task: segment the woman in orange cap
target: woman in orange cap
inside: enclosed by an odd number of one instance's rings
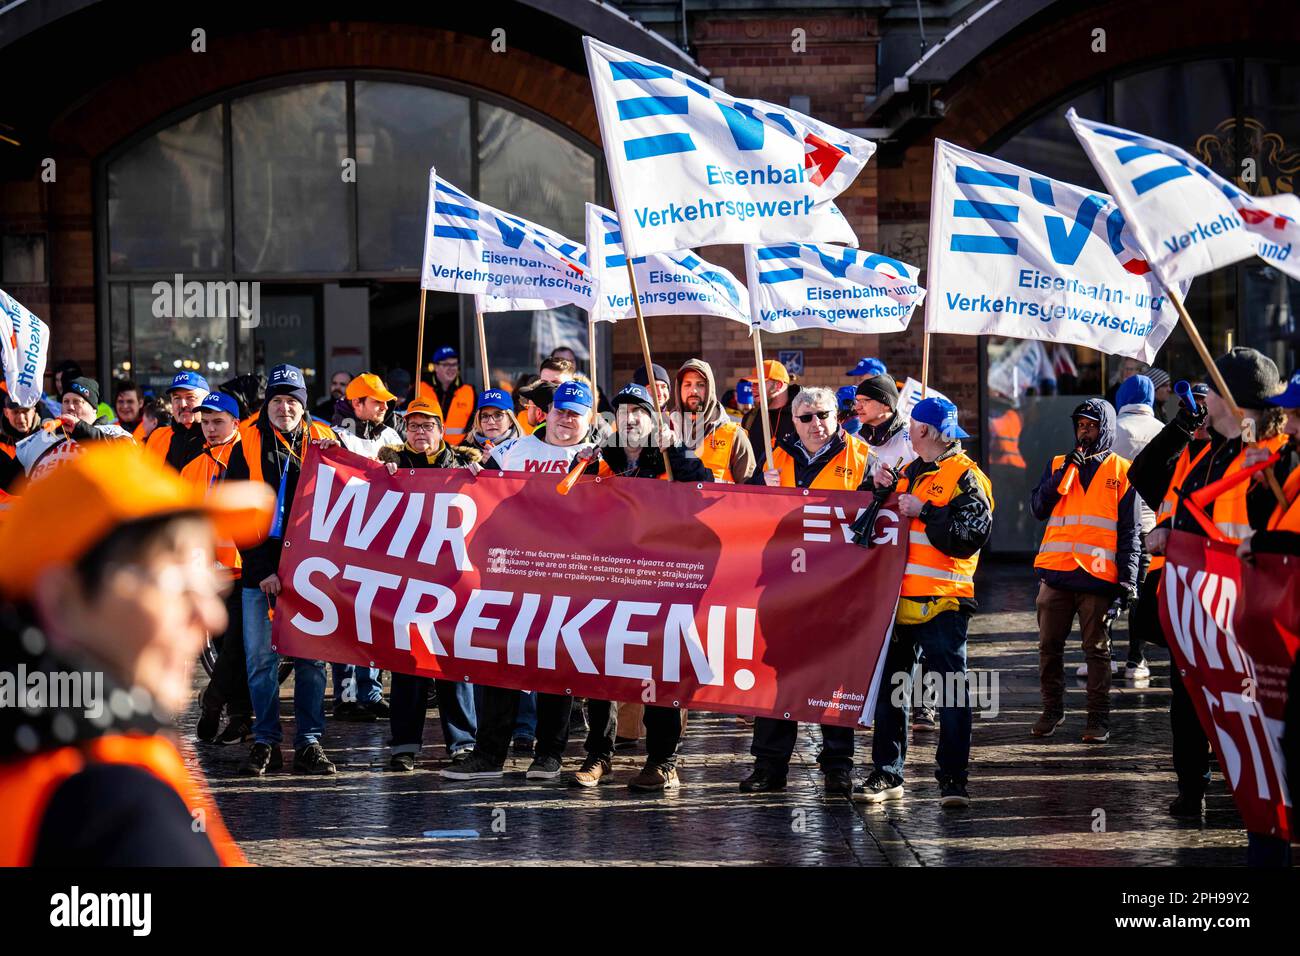
[[[223,579],[215,573],[214,540],[247,544],[267,535],[274,505],[274,493],[255,482],[227,482],[207,494],[126,443],[105,443],[88,449],[33,482],[0,526],[0,704],[0,838],[0,865],[236,865],[245,862],[201,783],[189,774],[167,730],[172,718],[190,702],[194,662],[207,633],[224,629]]]

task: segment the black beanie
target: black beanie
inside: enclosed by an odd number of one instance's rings
[[[79,377],[63,384],[63,394],[74,393],[79,395],[93,407],[97,408],[100,401],[100,389],[98,383],[93,379],[86,377]]]
[[[1271,359],[1253,348],[1245,347],[1236,347],[1218,358],[1215,363],[1232,397],[1240,408],[1254,410],[1264,410],[1272,407],[1268,399],[1281,391],[1281,381],[1277,366]],[[1209,385],[1218,395],[1218,389],[1210,377]]]
[[[894,380],[887,374],[880,374],[866,379],[857,386],[856,395],[878,401],[886,405],[892,410],[897,408],[899,397],[898,389]]]

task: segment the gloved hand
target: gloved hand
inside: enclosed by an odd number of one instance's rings
[[[1065,466],[1067,467],[1072,464],[1077,468],[1081,469],[1086,461],[1082,450],[1076,447],[1067,457],[1065,461]]]
[[[1185,402],[1180,402],[1175,420],[1179,426],[1190,434],[1194,432],[1204,424],[1207,414],[1207,408],[1199,403],[1195,412],[1190,409]]]

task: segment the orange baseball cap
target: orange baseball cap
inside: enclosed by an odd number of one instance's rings
[[[366,397],[370,397],[385,402],[396,400],[395,395],[388,391],[379,376],[373,373],[362,373],[354,378],[347,387],[345,394],[348,400]]]
[[[789,384],[790,378],[788,373],[784,365],[778,361],[769,359],[764,361],[763,366],[765,378]],[[748,377],[750,381],[758,382],[758,373],[756,368]]]
[[[131,442],[113,441],[95,444],[32,482],[12,503],[0,528],[0,592],[13,599],[29,598],[38,579],[48,568],[74,563],[119,525],[141,519],[172,514],[197,513],[210,518],[217,537],[243,548],[263,541],[270,531],[276,494],[264,482],[234,481],[219,483],[209,490],[188,481]]]
[[[437,418],[441,423],[442,419],[442,413],[441,409],[436,401],[425,397],[419,397],[409,403],[405,411],[406,416],[414,414],[431,416]]]

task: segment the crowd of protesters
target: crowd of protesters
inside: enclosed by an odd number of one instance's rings
[[[509,752],[531,755],[527,781],[557,781],[572,731],[585,732],[584,758],[570,780],[592,788],[611,781],[613,751],[644,736],[645,764],[626,785],[651,794],[681,785],[676,765],[687,716],[675,706],[622,704],[393,674],[388,702],[379,670],[301,659],[283,662],[271,645],[283,527],[292,508],[309,443],[335,444],[396,469],[451,468],[568,473],[579,467],[594,475],[863,492],[881,501],[895,493],[907,526],[907,560],[884,673],[934,673],[942,687],[966,686],[968,632],[979,554],[991,535],[997,489],[963,447],[957,407],[935,395],[902,410],[899,386],[881,361],[866,357],[847,373],[855,384],[833,389],[797,383],[779,361],[763,365],[767,422],[756,394],[758,369],[721,394],[709,363],[691,358],[672,375],[659,365],[639,368],[609,401],[577,367],[572,351],[556,350],[532,376],[478,393],[461,378],[458,352],[444,345],[433,354],[433,381],[414,383],[406,372],[332,374],[325,399],[311,406],[302,370],[287,364],[212,387],[196,372],[177,373],[160,402],[130,382],[118,382],[109,407],[95,382],[70,362],[54,368],[52,399],[22,408],[6,394],[0,432],[0,488],[19,502],[0,526],[0,574],[10,627],[47,635],[21,651],[35,664],[58,652],[104,658],[103,636],[78,646],[78,629],[116,599],[104,595],[105,559],[120,554],[123,568],[156,560],[170,568],[187,532],[209,540],[219,573],[166,586],[199,599],[187,621],[149,620],[149,637],[118,638],[144,655],[166,626],[178,629],[177,652],[193,657],[200,630],[217,653],[199,702],[198,739],[213,744],[249,744],[240,772],[258,777],[285,768],[279,703],[282,668],[294,673],[292,772],[316,776],[337,772],[324,747],[327,720],[391,722],[390,770],[411,772],[422,749],[426,711],[435,704],[448,759],[439,773],[452,781],[501,777]],[[1300,428],[1300,373],[1284,388],[1275,364],[1256,351],[1237,347],[1219,359],[1218,368],[1254,433],[1248,434],[1213,384],[1197,386],[1167,425],[1157,415],[1169,375],[1135,364],[1107,397],[1082,400],[1070,417],[1070,438],[1044,467],[1029,507],[1046,526],[1036,559],[1042,709],[1029,734],[1051,738],[1066,722],[1064,656],[1076,617],[1082,634],[1087,710],[1081,740],[1098,746],[1110,740],[1109,699],[1113,675],[1149,677],[1144,646],[1167,644],[1155,604],[1169,530],[1207,533],[1184,506],[1185,494],[1277,456],[1270,468],[1287,490],[1288,506],[1277,506],[1261,471],[1213,501],[1212,521],[1242,551],[1300,553],[1300,476],[1294,451]],[[823,725],[819,760],[827,793],[872,803],[902,799],[909,732],[938,728],[937,773],[943,807],[967,806],[972,720],[970,699],[934,701],[913,713],[910,695],[878,694],[868,773],[855,784],[853,729]],[[135,475],[147,460],[162,478],[140,491],[142,508],[110,492],[93,529],[47,546],[14,548],[15,535],[31,533],[30,502],[95,484],[100,461]],[[1200,816],[1210,776],[1209,745],[1176,668],[1171,667],[1173,758],[1179,782],[1172,815]],[[744,794],[783,790],[799,729],[792,721],[753,719],[752,770],[737,785]],[[117,668],[116,679],[148,689],[152,711],[174,714],[185,707],[174,674],[146,676],[134,657]],[[105,731],[52,725],[34,728],[34,741],[0,733],[0,762]],[[270,535],[248,534],[249,508],[235,518],[226,500],[251,488]],[[1282,863],[1290,852],[1279,840],[1251,834],[1252,861]],[[1125,612],[1130,618],[1128,653],[1112,661],[1111,626]],[[62,607],[52,596],[70,573],[85,607]],[[42,859],[62,859],[76,848],[43,844],[30,852]],[[999,456],[1020,457],[1011,432],[997,435]],[[215,840],[194,853],[225,859]],[[20,551],[37,554],[19,570]]]

